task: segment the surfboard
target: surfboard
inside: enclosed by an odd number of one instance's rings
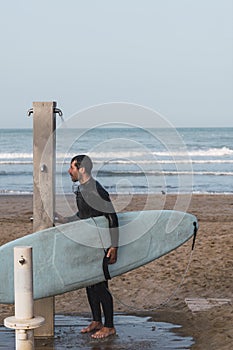
[[[0,247],[1,262],[0,267],[0,303],[14,303],[14,258],[13,247],[18,246],[31,246],[33,250],[33,279],[34,299],[38,299],[56,295],[88,286],[105,280],[102,264],[105,253],[104,250],[111,245],[107,219],[103,216],[56,226],[28,235],[10,242]],[[119,238],[118,259],[116,263],[108,266],[111,278],[117,276],[146,264],[166,254],[180,246],[192,237],[198,226],[197,219],[194,215],[178,211],[160,210],[151,210],[147,211],[127,212],[117,214],[119,221]]]

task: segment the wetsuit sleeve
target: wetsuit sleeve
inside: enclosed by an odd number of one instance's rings
[[[119,235],[118,223],[118,219],[116,213],[106,213],[105,216],[108,220],[109,224],[109,228],[111,237],[111,243],[112,247],[118,247]]]
[[[110,198],[108,193],[100,184],[97,188],[99,194],[104,201],[104,205],[105,207],[103,211],[103,215],[108,219],[111,239],[111,243],[112,247],[118,247],[119,235],[119,228],[118,218]]]

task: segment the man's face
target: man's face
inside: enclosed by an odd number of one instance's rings
[[[76,167],[75,162],[75,161],[71,163],[68,172],[70,174],[71,178],[72,181],[75,182],[79,181],[81,176],[81,174],[78,168]]]

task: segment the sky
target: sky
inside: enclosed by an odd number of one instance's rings
[[[32,107],[33,101],[56,101],[63,114],[65,120],[80,111],[98,105],[114,102],[121,102],[139,105],[157,111],[176,127],[233,127],[233,0],[85,0],[7,0],[0,3],[0,31],[1,53],[0,58],[1,128],[32,128],[32,118],[27,117],[27,110]],[[109,116],[109,122],[114,122],[113,117]]]

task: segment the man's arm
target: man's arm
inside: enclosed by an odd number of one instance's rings
[[[119,240],[119,239],[118,218],[115,212],[110,213],[104,215],[108,220],[109,224],[109,228],[111,239],[111,246],[108,251],[107,256],[108,259],[109,257],[109,264],[114,264],[117,260],[117,252]]]
[[[113,213],[106,213],[105,216],[108,220],[109,224],[109,227],[111,239],[111,246],[116,248],[118,247],[119,237],[118,220],[116,213],[112,212]]]
[[[119,234],[118,226],[119,226],[118,222],[118,218],[111,200],[108,192],[97,182],[96,183],[96,187],[98,194],[102,199],[101,204],[99,209],[108,220],[111,239],[111,246],[115,248],[118,248]]]

